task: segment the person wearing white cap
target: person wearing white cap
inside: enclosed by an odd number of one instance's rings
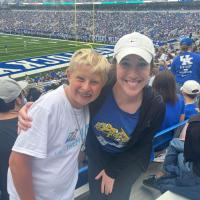
[[[200,86],[198,82],[193,80],[187,80],[180,89],[184,97],[185,103],[185,107],[184,111],[185,115],[185,119],[188,119],[193,115],[197,114],[197,110],[196,101],[195,103],[196,98],[200,93]]]
[[[0,199],[4,200],[8,200],[9,199],[7,191],[7,178],[8,162],[12,147],[14,143],[17,136],[17,129],[18,113],[18,109],[22,106],[24,101],[23,99],[21,86],[14,80],[9,78],[1,78],[0,81],[0,187],[1,195]]]
[[[152,40],[140,33],[135,32],[126,35],[119,39],[114,49],[113,68],[109,81],[102,91],[99,97],[90,106],[90,125],[86,141],[86,149],[88,157],[88,172],[90,193],[89,200],[128,200],[130,195],[132,185],[140,175],[147,167],[150,160],[152,145],[152,140],[154,135],[159,128],[164,117],[165,107],[161,97],[154,94],[148,84],[152,64],[154,55],[154,46]],[[27,118],[25,114],[26,108],[21,113],[21,118],[26,119],[21,121],[21,127],[28,127]]]
[[[153,136],[159,128],[164,117],[165,107],[161,97],[154,95],[151,89],[148,85],[149,78],[154,55],[154,46],[151,40],[146,35],[135,32],[126,35],[119,39],[114,48],[113,68],[115,72],[113,79],[102,92],[102,94],[93,106],[90,126],[86,142],[88,157],[88,169],[90,193],[89,200],[128,200],[129,198],[132,186],[136,180],[147,167],[150,160]]]

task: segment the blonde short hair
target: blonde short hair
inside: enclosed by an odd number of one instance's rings
[[[91,68],[91,72],[96,73],[100,73],[103,80],[104,81],[106,82],[108,79],[108,75],[111,66],[106,57],[98,53],[93,49],[78,49],[73,55],[70,62],[69,66],[67,70],[72,70],[72,71],[76,70],[78,66],[83,65],[89,65]]]

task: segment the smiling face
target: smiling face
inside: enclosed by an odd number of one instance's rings
[[[72,106],[77,107],[75,108],[80,108],[88,104],[96,99],[100,93],[103,86],[104,86],[105,82],[106,81],[103,81],[102,75],[98,72],[92,72],[91,70],[91,66],[87,65],[81,65],[77,66],[76,70],[71,70],[67,72],[68,82],[69,80],[69,85],[66,89],[67,95]]]
[[[116,84],[119,89],[120,91],[121,89],[121,94],[130,97],[136,97],[136,96],[141,94],[143,89],[147,84],[149,79],[150,73],[150,64],[146,63],[141,57],[132,54],[127,56],[123,58],[117,66],[116,75],[117,73],[117,80]]]

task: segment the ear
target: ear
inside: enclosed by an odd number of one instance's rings
[[[67,71],[66,69],[66,74],[67,78],[70,78],[71,72],[69,71],[72,71],[68,69]]]
[[[17,97],[17,98],[15,102],[15,106],[16,108],[20,108],[23,104],[23,101],[21,96]]]
[[[75,73],[76,75],[76,71],[75,70],[70,68],[71,69],[68,69],[66,73],[67,77],[67,78],[68,83],[69,85],[74,76]]]
[[[70,84],[71,76],[72,73],[71,70],[67,69],[69,70],[66,70],[67,84],[68,86]]]
[[[21,103],[21,99],[22,98],[18,97],[16,99],[16,105],[20,105]]]
[[[70,80],[71,79],[72,71],[73,70],[67,70],[66,73],[67,79]]]

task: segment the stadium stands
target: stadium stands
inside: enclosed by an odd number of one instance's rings
[[[84,41],[95,41],[109,43],[115,43],[118,38],[127,33],[137,31],[145,33],[156,41],[165,41],[177,38],[183,35],[188,35],[191,33],[199,34],[200,26],[200,14],[198,10],[174,10],[173,8],[169,11],[164,11],[160,8],[146,11],[125,11],[123,5],[116,10],[110,9],[105,10],[97,9],[94,13],[92,9],[84,10],[78,10],[76,14],[73,9],[65,11],[63,9],[59,10],[53,10],[41,9],[43,10],[31,9],[27,10],[21,9],[4,10],[0,10],[0,32],[11,34],[18,34],[45,37],[67,39],[73,40],[76,39]],[[50,73],[40,77],[36,77],[30,80],[33,84],[44,89],[46,91],[53,88],[58,81],[61,80],[66,81],[64,72],[58,72],[56,73]],[[77,186],[81,186],[83,183],[81,178],[86,179],[87,166],[84,166],[80,171],[79,181]],[[187,122],[185,121],[160,132],[156,136],[157,138],[180,125],[185,124]],[[77,0],[77,2],[89,2],[86,0]],[[154,144],[154,148],[162,144],[160,143]],[[56,82],[51,81],[56,79]],[[23,2],[30,2],[29,0]]]
[[[69,11],[25,10],[5,10],[1,10],[0,15],[0,32],[7,33],[29,35],[48,37],[68,39],[75,39],[87,41],[92,40],[109,43],[115,42],[118,38],[127,33],[135,31],[143,32],[147,35],[154,39],[154,41],[164,41],[184,35],[190,34],[191,32],[198,33],[200,29],[199,18],[200,20],[200,13],[196,11],[144,11],[137,12],[133,11],[126,11],[114,10],[106,11],[96,10],[93,21],[93,14],[92,10],[88,11],[80,10],[76,13],[76,29],[75,26],[75,15],[74,11]]]

